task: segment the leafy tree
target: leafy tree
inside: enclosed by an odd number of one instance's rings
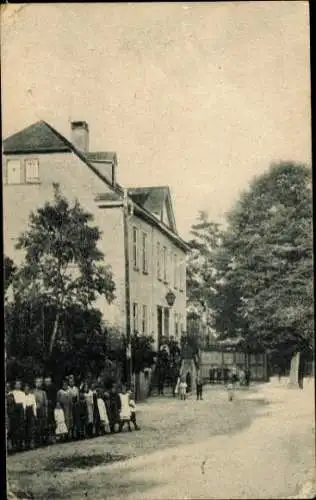
[[[191,249],[187,262],[187,310],[188,322],[192,334],[196,330],[200,330],[202,325],[207,332],[213,325],[213,319],[212,308],[214,300],[214,296],[217,292],[216,287],[217,272],[214,259],[217,250],[221,242],[221,229],[219,224],[210,221],[206,212],[200,211],[197,223],[192,226],[191,233],[193,237],[189,242]]]
[[[4,272],[4,292],[6,293],[8,289],[12,283],[16,269],[16,267],[12,259],[7,256],[4,256],[3,268]]]
[[[61,195],[58,185],[54,185],[54,201],[46,202],[44,206],[31,214],[27,231],[18,238],[17,248],[25,251],[25,260],[18,272],[14,284],[15,293],[21,302],[26,300],[36,302],[39,296],[54,313],[48,344],[48,355],[51,356],[56,343],[61,324],[61,318],[64,311],[74,306],[80,307],[84,310],[89,309],[98,296],[105,296],[109,303],[113,302],[115,286],[110,267],[103,264],[104,255],[97,247],[101,234],[98,228],[90,225],[93,219],[92,215],[84,210],[76,200],[72,206],[67,199]]]
[[[314,325],[313,293],[312,230],[312,210],[311,169],[303,165],[290,163],[281,163],[272,166],[268,172],[253,181],[248,191],[243,194],[228,218],[229,225],[223,236],[221,247],[218,251],[216,264],[218,271],[216,303],[216,326],[224,336],[237,336],[241,331],[249,346],[262,346],[282,352],[287,351],[290,356],[297,352],[308,352],[312,349]]]

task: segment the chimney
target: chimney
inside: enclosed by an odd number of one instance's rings
[[[83,121],[75,121],[71,123],[71,141],[74,146],[81,152],[86,153],[89,151],[89,128],[87,122]]]

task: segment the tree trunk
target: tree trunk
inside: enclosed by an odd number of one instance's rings
[[[288,387],[291,388],[299,388],[299,374],[300,356],[300,352],[296,352],[292,357],[291,362],[289,381]]]
[[[61,313],[57,312],[56,315],[53,328],[52,334],[50,339],[49,350],[49,356],[51,356],[55,343],[58,331],[60,314]]]

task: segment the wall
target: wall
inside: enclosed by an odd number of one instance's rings
[[[109,306],[103,297],[98,300],[97,305],[103,313],[106,320],[116,324],[123,329],[125,325],[124,314],[124,289],[121,288],[124,283],[124,255],[122,210],[120,208],[108,210],[99,209],[94,201],[96,195],[111,190],[91,169],[72,153],[58,153],[54,154],[20,155],[5,155],[3,165],[5,167],[6,159],[24,159],[30,157],[39,159],[39,169],[40,183],[33,184],[6,185],[3,179],[4,253],[11,257],[18,264],[22,262],[24,252],[18,251],[14,248],[18,235],[27,228],[29,215],[31,211],[43,206],[44,202],[53,198],[53,183],[59,183],[62,192],[68,199],[73,200],[77,198],[82,206],[94,215],[94,224],[100,228],[103,234],[99,246],[105,255],[105,262],[111,264],[117,289],[116,293],[117,297],[113,305]],[[5,168],[3,169],[3,175],[5,179]]]
[[[183,330],[186,331],[186,298],[185,285],[186,281],[185,272],[185,266],[183,266],[183,276],[184,290],[174,289],[173,277],[170,266],[166,283],[157,279],[157,243],[159,240],[161,247],[165,246],[170,254],[170,252],[177,255],[178,261],[185,261],[185,253],[180,249],[156,228],[150,225],[138,217],[132,215],[129,219],[129,249],[131,266],[130,267],[130,283],[131,305],[134,302],[140,305],[147,305],[148,311],[148,333],[154,337],[156,348],[158,344],[157,306],[168,307],[165,297],[169,290],[172,289],[176,297],[174,305],[170,309],[170,328],[169,332],[170,336],[175,335],[174,328],[174,318],[175,313],[182,315]],[[133,266],[133,227],[137,227],[140,235],[142,230],[147,233],[148,243],[148,274],[143,274],[141,266],[141,243],[139,246],[139,270],[135,270]],[[179,330],[179,340],[181,334]],[[131,309],[131,316],[133,311]]]

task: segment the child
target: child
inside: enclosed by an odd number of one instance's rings
[[[228,401],[232,401],[234,396],[234,380],[233,373],[230,377],[230,378],[229,382],[227,386],[228,396]]]
[[[129,391],[129,404],[131,411],[131,415],[130,419],[134,426],[135,430],[140,430],[140,428],[137,424],[136,419],[136,404],[131,391]]]
[[[121,393],[119,395],[121,403],[120,416],[119,432],[121,432],[125,423],[127,423],[129,432],[131,432],[132,431],[130,423],[131,419],[131,409],[129,403],[129,395],[126,391],[126,386],[124,385],[123,384]]]
[[[187,384],[185,380],[186,379],[181,379],[179,386],[180,398],[182,400],[186,400],[186,396]]]
[[[56,437],[62,440],[66,440],[66,439],[68,435],[68,429],[65,422],[65,415],[60,402],[56,402],[56,407],[54,411],[54,417],[56,425],[56,429],[55,434],[56,432]]]
[[[101,389],[98,388],[96,392],[97,398],[97,405],[99,416],[99,427],[98,431],[103,433],[104,434],[106,433],[106,429],[109,428],[109,421],[104,400],[102,397],[102,393]]]
[[[196,390],[197,400],[203,400],[203,381],[199,374],[196,380]]]

